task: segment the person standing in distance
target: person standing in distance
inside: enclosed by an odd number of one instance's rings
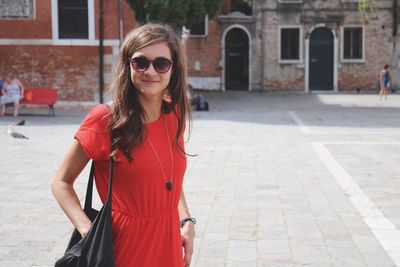
[[[0,106],[1,104],[1,97],[3,94],[3,89],[2,91],[3,85],[3,76],[1,72],[0,73]],[[1,110],[0,112],[1,114]]]
[[[384,69],[381,70],[380,75],[380,99],[382,100],[383,96],[387,101],[387,96],[389,88],[391,84],[391,75],[389,71],[389,65],[387,64],[385,64]]]
[[[83,211],[72,184],[91,158],[95,162],[95,182],[101,199],[104,203],[107,197],[109,164],[109,156],[113,157],[115,162],[112,198],[112,212],[113,246],[116,266],[159,266],[174,267],[189,266],[191,261],[195,232],[194,225],[196,220],[190,215],[182,187],[183,178],[186,168],[186,154],[184,148],[184,134],[186,119],[191,117],[186,92],[187,88],[184,60],[177,35],[169,26],[151,23],[136,28],[129,32],[121,46],[118,64],[110,87],[115,91],[113,101],[105,105],[99,105],[91,110],[80,126],[70,147],[52,181],[52,191],[59,204],[78,231],[84,236],[91,226],[91,222]]]

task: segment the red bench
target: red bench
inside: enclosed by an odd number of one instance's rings
[[[56,104],[57,98],[57,90],[50,88],[25,88],[24,92],[24,96],[20,103],[20,104],[47,105],[49,108],[49,115],[55,116],[54,107],[55,102]]]

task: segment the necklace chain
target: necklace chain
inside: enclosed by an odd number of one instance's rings
[[[171,176],[169,180],[167,181],[164,169],[162,165],[162,163],[158,154],[149,136],[147,134],[147,138],[149,141],[149,143],[159,163],[163,176],[163,178],[166,184],[168,192],[172,190],[173,166],[173,158],[171,145],[169,133],[165,117],[164,113],[162,116],[163,116],[164,124],[168,141],[169,148],[171,160]]]

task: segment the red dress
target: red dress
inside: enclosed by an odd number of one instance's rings
[[[173,156],[173,188],[171,192],[167,190],[159,162],[147,138],[142,144],[132,150],[133,161],[129,162],[119,151],[115,159],[112,202],[113,243],[116,263],[116,267],[176,267],[183,266],[182,244],[179,225],[178,204],[182,188],[183,177],[186,167],[186,157],[178,149],[174,142],[178,124],[173,112],[165,116],[168,127]],[[105,131],[109,118],[109,109],[103,105],[98,105],[87,116],[76,133],[75,137],[80,143],[84,151],[95,163],[95,183],[101,199],[104,203],[107,197],[109,168],[110,138],[109,133]],[[157,120],[145,125],[147,133],[161,161],[167,180],[171,175],[171,158],[163,116]],[[180,142],[183,149],[183,137]]]

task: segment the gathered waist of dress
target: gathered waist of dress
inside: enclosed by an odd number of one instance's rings
[[[127,216],[133,219],[150,219],[148,220],[154,219],[158,219],[166,217],[169,217],[174,215],[178,215],[178,210],[177,208],[175,209],[155,214],[151,214],[145,215],[147,214],[143,214],[137,215],[139,214],[133,214],[126,211],[124,211],[112,209],[112,213],[116,213],[122,215]]]

